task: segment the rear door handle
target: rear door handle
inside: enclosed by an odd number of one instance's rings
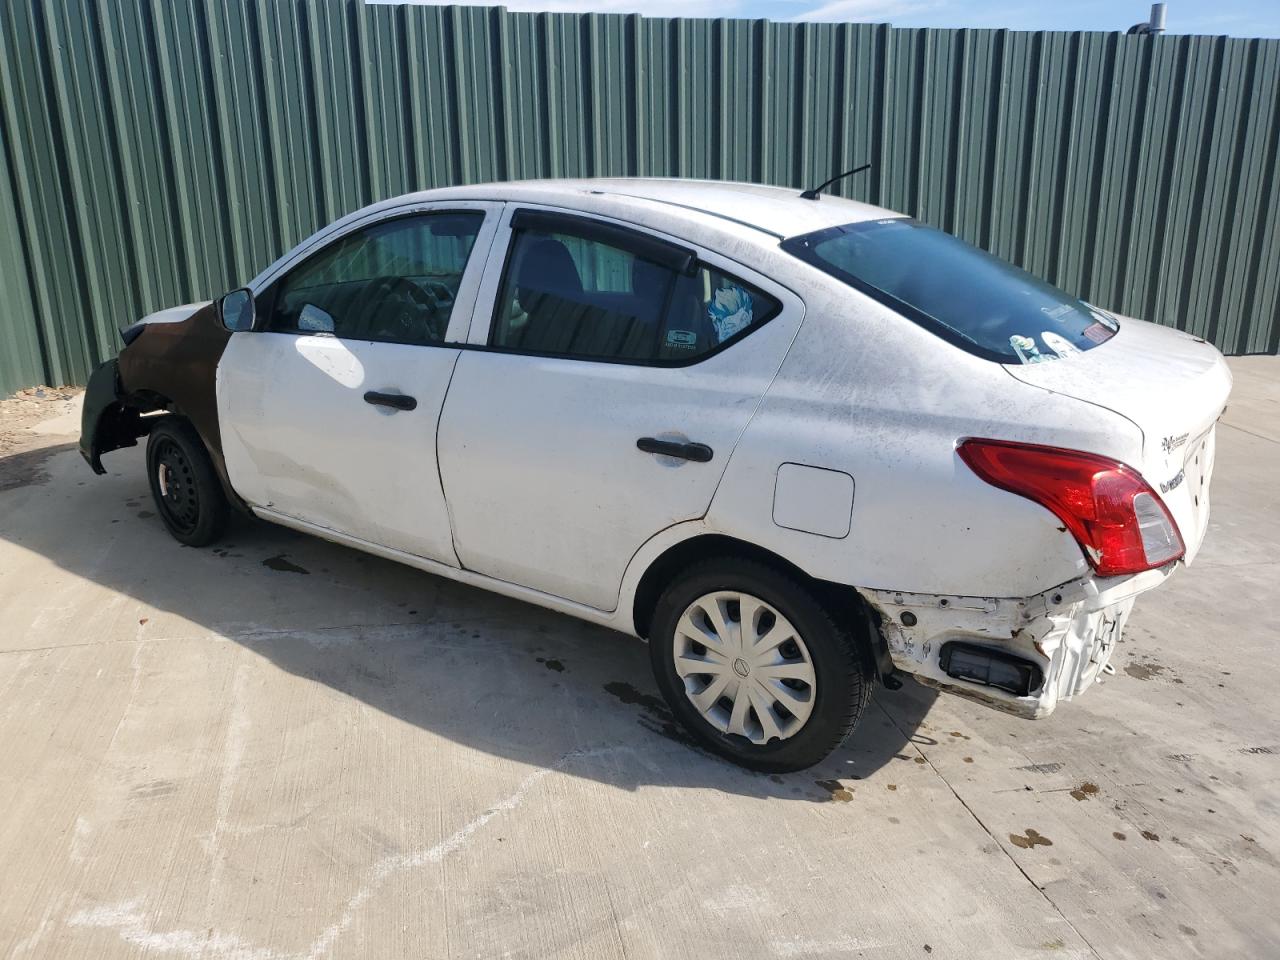
[[[417,400],[411,396],[372,391],[364,393],[364,401],[370,404],[389,407],[398,410],[412,411],[417,407]]]
[[[698,462],[710,462],[714,456],[712,448],[702,443],[662,440],[651,437],[642,437],[636,441],[637,448],[643,452],[673,457]]]

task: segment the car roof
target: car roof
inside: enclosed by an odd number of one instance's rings
[[[886,209],[825,194],[818,201],[802,199],[795,188],[727,181],[647,178],[602,178],[598,179],[555,179],[500,182],[436,189],[397,198],[398,202],[425,200],[462,199],[521,201],[599,208],[599,201],[611,196],[666,205],[673,213],[680,209],[693,211],[785,238],[843,224],[902,216]]]
[[[715,180],[636,178],[603,178],[599,179],[550,179],[483,183],[427,190],[389,198],[348,214],[317,231],[260,272],[248,285],[256,292],[286,268],[351,227],[373,215],[393,215],[400,209],[426,203],[463,200],[527,203],[564,208],[641,224],[711,245],[716,242],[706,232],[710,227],[723,239],[725,233],[776,248],[776,240],[850,223],[902,217],[890,210],[825,194],[817,201],[803,199],[794,188]],[[675,220],[680,229],[672,229]]]

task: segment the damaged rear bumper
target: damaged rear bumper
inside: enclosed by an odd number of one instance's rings
[[[1136,596],[1169,578],[1175,564],[1128,578],[1082,578],[1025,599],[927,595],[893,591],[863,591],[881,616],[881,631],[894,667],[928,685],[981,702],[988,706],[1032,720],[1050,715],[1060,701],[1079,695],[1099,678],[1120,639]],[[972,668],[985,657],[993,665],[988,682],[970,679],[982,672]]]

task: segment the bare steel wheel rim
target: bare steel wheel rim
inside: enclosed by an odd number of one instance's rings
[[[160,494],[158,502],[165,515],[175,527],[184,533],[190,533],[197,527],[199,516],[199,503],[193,468],[185,453],[179,445],[167,438],[162,438],[155,449],[156,478]]]
[[[760,599],[739,591],[718,591],[704,595],[690,604],[678,621],[673,640],[674,665],[690,701],[704,719],[721,732],[741,736],[758,745],[792,737],[802,729],[812,713],[816,694],[816,677],[810,653],[796,629],[777,609]]]

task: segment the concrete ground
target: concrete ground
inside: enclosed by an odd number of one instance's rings
[[[853,739],[818,769],[783,777],[751,774],[686,747],[657,698],[643,645],[625,637],[261,523],[239,521],[219,549],[180,548],[152,513],[139,449],[108,455],[109,476],[94,477],[74,451],[75,405],[65,401],[5,456],[0,512],[0,952],[5,957],[399,958],[1086,957],[1274,957],[1280,954],[1280,728],[1274,691],[1280,670],[1280,359],[1234,359],[1237,387],[1220,433],[1213,522],[1198,563],[1139,601],[1110,679],[1045,722],[1025,722],[914,686],[878,694]]]

